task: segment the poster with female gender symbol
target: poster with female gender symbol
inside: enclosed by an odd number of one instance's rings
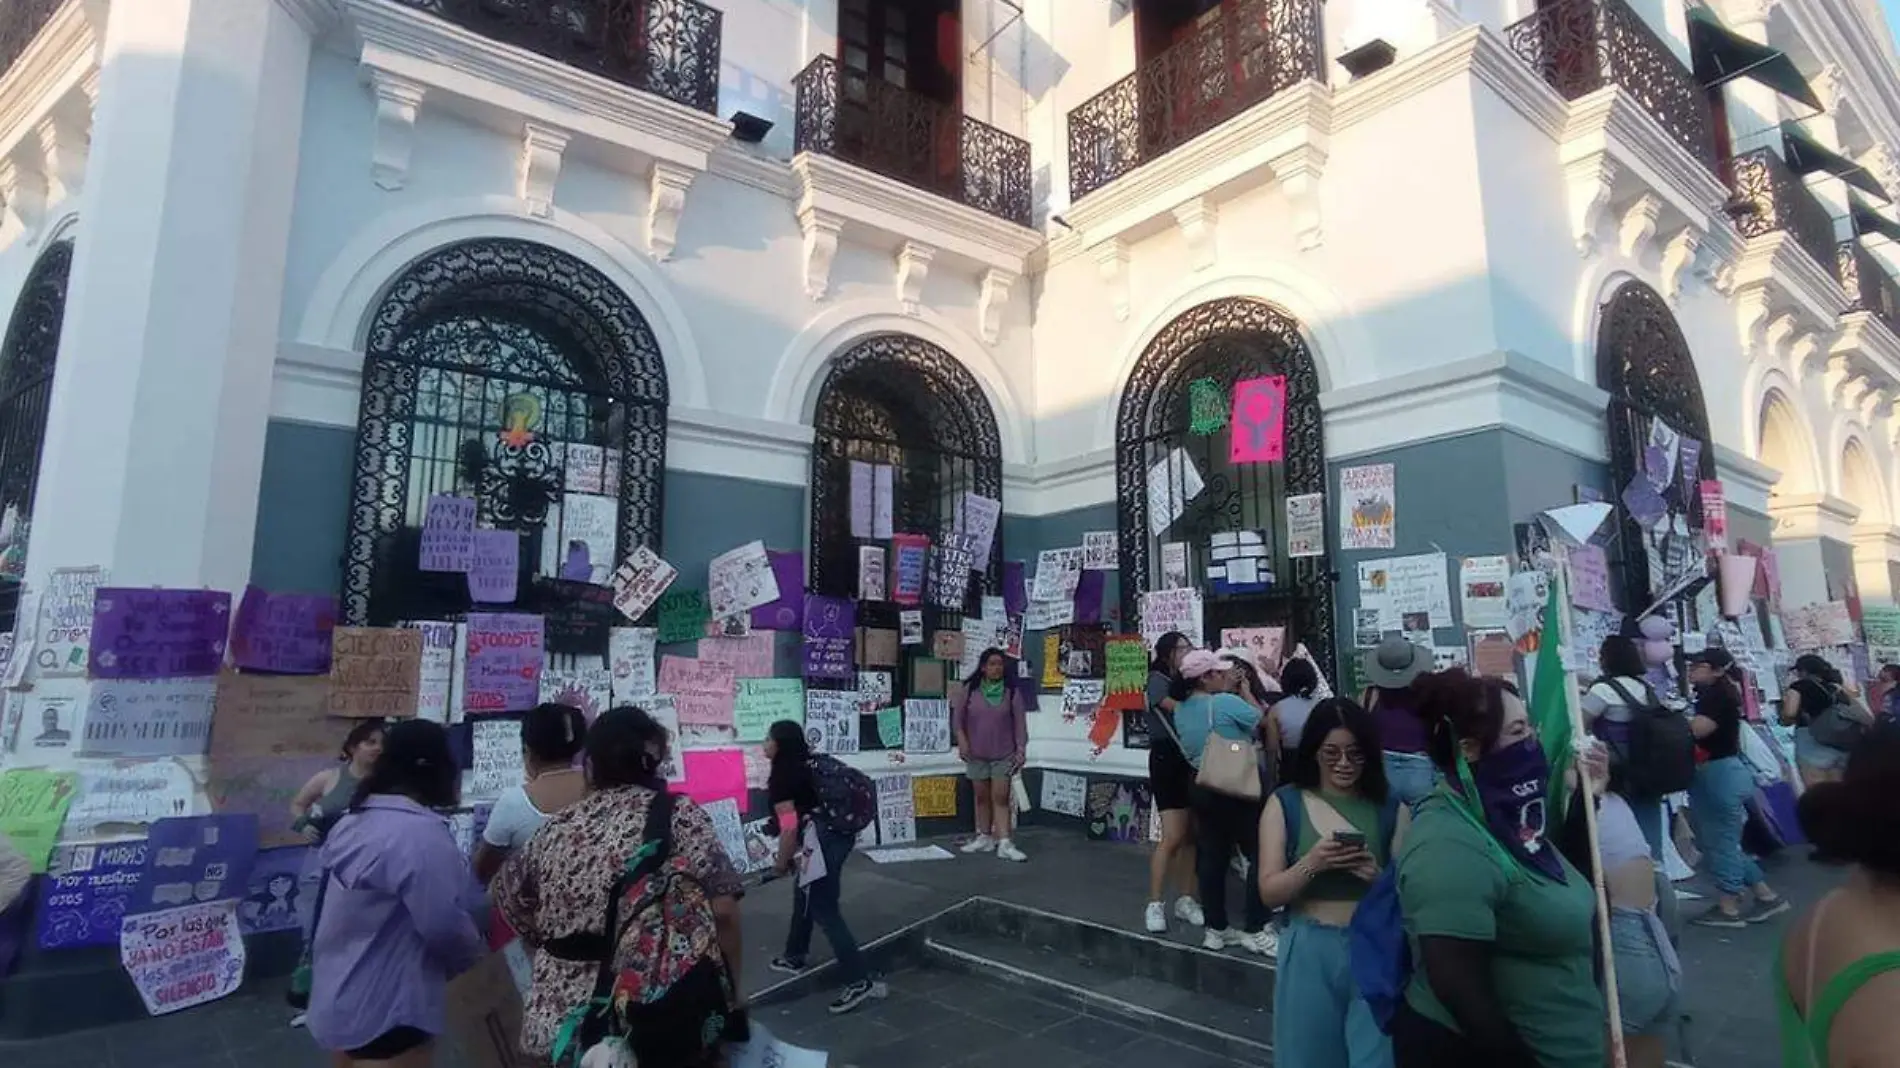
[[[1278,462],[1284,459],[1284,420],[1286,396],[1286,378],[1276,375],[1243,380],[1235,385],[1230,434],[1230,462],[1237,463]]]

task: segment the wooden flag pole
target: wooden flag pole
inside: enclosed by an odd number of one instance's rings
[[[1595,790],[1588,773],[1579,761],[1572,765],[1576,768],[1584,807],[1588,841],[1592,859],[1593,881],[1604,981],[1604,988],[1612,1068],[1628,1068],[1621,1018],[1612,945],[1611,918],[1595,803]],[[1563,690],[1572,727],[1572,750],[1578,753],[1587,735],[1578,695],[1576,674],[1565,664]],[[1567,599],[1570,586],[1569,547],[1563,538],[1555,538],[1561,589],[1549,592],[1554,598],[1560,591]],[[1568,605],[1560,604],[1557,612],[1560,634],[1559,656],[1570,646],[1573,636]]]

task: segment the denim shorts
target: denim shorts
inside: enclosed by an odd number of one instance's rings
[[[1796,763],[1821,771],[1836,771],[1844,769],[1849,755],[1847,751],[1824,745],[1813,739],[1811,732],[1808,727],[1798,727],[1794,733]]]
[[[996,760],[966,760],[966,776],[974,782],[982,782],[994,780],[1007,780],[1011,778],[1013,761],[1009,759],[1000,759]]]
[[[1673,975],[1669,960],[1670,950],[1657,942],[1666,936],[1652,915],[1616,907],[1611,915],[1611,935],[1621,1016],[1625,1033],[1637,1036],[1664,1034],[1679,1016],[1679,973]]]

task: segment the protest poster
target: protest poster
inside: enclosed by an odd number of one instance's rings
[[[654,628],[613,628],[610,637],[609,665],[612,674],[611,693],[613,704],[639,704],[656,692],[656,666],[655,643],[657,632]]]
[[[419,537],[418,569],[427,572],[466,573],[472,565],[477,507],[475,499],[445,494],[430,495],[425,507],[424,520]]]
[[[669,739],[666,758],[661,767],[661,774],[671,785],[684,782],[684,771],[679,755],[685,744],[677,711],[672,697],[654,694],[645,700],[644,707],[651,719],[665,730]]]
[[[0,831],[26,859],[32,872],[41,874],[47,870],[48,860],[75,795],[76,777],[72,772],[55,772],[44,769],[18,768],[0,773]]]
[[[336,599],[328,595],[271,592],[249,584],[240,602],[231,636],[232,661],[237,667],[250,671],[317,676],[330,670],[332,655],[331,643],[336,614]]]
[[[83,677],[87,670],[93,622],[95,595],[106,579],[104,570],[97,567],[53,569],[39,600],[37,631],[37,648],[33,653],[34,667],[39,678]]]
[[[750,625],[752,630],[771,630],[796,631],[801,628],[804,593],[804,553],[799,550],[768,550],[767,554],[780,595],[773,600],[750,610]]]
[[[1862,604],[1862,625],[1866,642],[1870,646],[1892,648],[1900,645],[1900,607],[1888,605]]]
[[[1568,581],[1571,602],[1574,606],[1600,612],[1614,611],[1608,562],[1603,547],[1586,543],[1571,549],[1568,555],[1569,570]]]
[[[521,783],[524,777],[521,747],[521,722],[513,719],[482,719],[472,723],[472,777],[470,792],[472,796],[487,799],[498,797],[504,791]]]
[[[96,592],[88,674],[94,678],[214,677],[222,666],[231,618],[230,595],[222,591],[100,587]]]
[[[256,854],[238,906],[240,928],[246,936],[282,930],[307,929],[314,918],[314,908],[319,886],[320,873],[312,862],[313,847],[294,847],[264,850]]]
[[[711,613],[716,618],[730,617],[776,600],[780,595],[776,576],[762,541],[752,541],[714,557],[709,565],[708,596]]]
[[[703,806],[726,797],[742,805],[746,799],[745,766],[743,754],[736,748],[713,750],[690,750],[682,754],[685,776],[683,793]]]
[[[1468,662],[1476,675],[1515,680],[1516,672],[1514,653],[1514,644],[1507,631],[1489,631],[1470,634],[1468,638]]]
[[[718,637],[701,639],[698,646],[698,658],[701,663],[730,668],[736,678],[766,678],[775,675],[776,660],[775,637],[774,632],[760,631],[739,637]]]
[[[539,698],[538,680],[544,657],[543,620],[537,615],[472,613],[467,616],[464,708],[470,712],[526,711],[534,706]]]
[[[763,742],[772,723],[783,719],[803,724],[806,708],[804,684],[800,679],[772,678],[749,678],[737,680],[738,690],[732,719],[736,740],[742,742]]]
[[[1042,774],[1040,804],[1042,810],[1079,819],[1084,817],[1086,809],[1087,779],[1081,775],[1045,770]]]
[[[890,598],[893,602],[905,605],[917,605],[922,599],[930,552],[930,540],[927,535],[904,533],[892,537]]]
[[[1506,588],[1510,575],[1510,564],[1508,555],[1487,555],[1462,558],[1460,569],[1460,587],[1463,623],[1468,628],[1496,629],[1505,626],[1508,616],[1506,605]]]
[[[221,814],[160,819],[151,824],[147,842],[147,864],[126,911],[130,913],[151,912],[185,904],[242,897],[247,891],[250,870],[258,848],[258,817],[254,814]]]
[[[316,774],[338,767],[334,749],[329,756],[230,756],[207,763],[205,793],[215,813],[253,813],[257,818],[259,848],[302,845],[309,841],[294,825],[288,809],[298,790]],[[163,800],[140,809],[139,797],[119,795],[110,813],[91,812],[92,794],[84,795],[68,819],[67,834],[72,837],[83,805],[89,806],[84,818],[109,822],[148,823],[157,818],[189,813],[190,780],[186,777],[183,794],[167,808]],[[92,780],[82,779],[82,786]]]
[[[40,948],[49,950],[114,945],[118,942],[122,919],[148,859],[145,840],[59,847],[53,852],[45,878],[40,880],[35,939]]]
[[[957,778],[952,776],[930,776],[926,777],[914,777],[912,781],[914,814],[918,818],[955,818],[958,812]]]
[[[255,756],[334,757],[350,724],[328,718],[330,680],[325,676],[287,676],[250,674],[226,670],[217,681],[216,715],[211,732],[209,751],[213,763],[228,757]]]
[[[803,676],[810,679],[833,680],[853,680],[855,674],[856,605],[847,599],[809,593],[805,599],[803,627]]]
[[[949,752],[951,748],[950,711],[948,701],[940,699],[913,699],[904,701],[904,748],[906,752],[922,754]]]
[[[1063,713],[1066,718],[1092,714],[1100,707],[1105,695],[1105,680],[1089,678],[1066,678],[1063,684]]]
[[[894,694],[894,674],[889,671],[858,671],[856,678],[856,691],[859,697],[859,710],[861,714],[870,714],[890,704]]]
[[[931,602],[937,606],[955,612],[962,612],[966,603],[971,581],[971,571],[982,569],[986,561],[977,559],[974,550],[974,541],[970,536],[952,532],[944,535],[931,549],[931,567],[928,582]]]
[[[1083,568],[1087,570],[1117,570],[1119,562],[1118,533],[1114,531],[1101,531],[1097,532],[1085,532],[1082,536],[1082,546]]]
[[[880,843],[888,845],[914,841],[916,837],[916,814],[911,775],[906,774],[887,774],[874,777],[877,793],[877,823]]]
[[[887,464],[878,464],[873,466],[873,510],[871,538],[878,540],[892,539],[894,533],[893,519],[894,511],[894,466]]]
[[[805,693],[805,726],[807,740],[814,752],[836,755],[856,753],[860,750],[858,696],[855,691],[808,689]]]
[[[1166,456],[1151,466],[1146,476],[1146,499],[1150,532],[1155,538],[1160,538],[1206,486],[1194,462],[1184,448],[1177,446]]]
[[[466,580],[471,601],[477,604],[502,605],[511,604],[517,599],[520,574],[520,533],[509,529],[479,529],[474,532],[470,562]]]
[[[1179,631],[1188,637],[1191,644],[1197,647],[1205,645],[1203,626],[1203,606],[1200,591],[1191,587],[1147,592],[1140,596],[1140,633],[1151,650],[1162,635],[1172,631]]]
[[[902,749],[904,741],[903,717],[901,709],[893,706],[876,710],[876,724],[880,746],[885,749]]]
[[[751,1025],[749,1041],[732,1045],[728,1058],[729,1068],[825,1068],[831,1062],[827,1053],[797,1046],[775,1037],[759,1023]]]
[[[638,621],[671,585],[677,577],[677,570],[646,546],[640,546],[634,550],[615,572],[612,580],[615,608],[630,620]]]
[[[237,991],[243,977],[246,953],[233,899],[200,903],[123,917],[120,935],[121,961],[151,1015],[160,1015],[216,1000]]]
[[[1699,495],[1702,507],[1703,523],[1703,532],[1711,550],[1719,555],[1728,551],[1728,530],[1725,494],[1722,482],[1718,480],[1700,480],[1699,485]]]
[[[659,691],[674,696],[682,724],[710,724],[731,726],[733,722],[736,679],[730,667],[679,656],[662,656],[660,663],[657,686]]]
[[[417,716],[439,723],[460,722],[459,705],[453,701],[456,678],[459,624],[450,622],[420,621],[406,624],[422,634],[422,649],[418,672]]]
[[[578,709],[590,724],[602,713],[612,706],[612,674],[608,667],[587,667],[560,669],[544,667],[539,682],[541,702],[559,704]]]
[[[858,591],[858,600],[874,602],[886,600],[888,594],[887,571],[887,553],[883,546],[859,546]]]
[[[851,460],[849,464],[849,509],[851,538],[864,540],[872,538],[873,492],[872,464],[864,461]]]
[[[333,632],[332,645],[333,655],[330,678],[330,714],[337,717],[398,719],[417,715],[423,640],[422,631],[404,628],[337,627]]]
[[[1152,803],[1152,794],[1148,783],[1112,780],[1090,780],[1087,787],[1086,832],[1088,840],[1133,843],[1143,841]]]
[[[78,702],[75,697],[34,692],[22,696],[22,714],[27,730],[33,733],[26,747],[15,747],[34,751],[70,748],[78,727],[79,711]]]
[[[218,681],[214,679],[186,678],[106,679],[91,681],[81,752],[94,756],[152,757],[204,754],[208,745]]]
[[[1262,675],[1278,677],[1286,656],[1286,628],[1282,626],[1258,627],[1224,628],[1220,633],[1220,647],[1244,650]]]
[[[520,1068],[526,1062],[519,1049],[523,1012],[523,995],[516,983],[504,950],[490,953],[479,963],[449,981],[443,1000],[447,1033],[469,1068]]]
[[[1451,627],[1455,623],[1451,608],[1446,554],[1441,553],[1425,553],[1389,558],[1384,561],[1384,588],[1392,608],[1401,618],[1409,614],[1424,614],[1433,628]]]
[[[1389,549],[1395,547],[1395,466],[1390,463],[1342,468],[1340,473],[1341,545],[1342,550]]]
[[[1290,496],[1286,499],[1287,527],[1287,555],[1292,559],[1325,556],[1324,494],[1312,493]]]
[[[657,642],[664,645],[696,640],[704,635],[711,616],[704,590],[670,588],[657,599]]]
[[[1160,588],[1165,590],[1186,588],[1190,586],[1189,573],[1188,548],[1185,542],[1168,542],[1161,545],[1160,560]]]
[[[1059,602],[1072,600],[1080,581],[1084,563],[1084,551],[1081,547],[1046,550],[1039,552],[1030,596],[1032,604],[1036,602]]]
[[[955,530],[970,539],[969,547],[973,569],[982,570],[990,558],[995,534],[1002,507],[999,500],[983,496],[974,492],[966,492],[958,499],[955,520]]]
[[[549,548],[557,549],[558,564],[555,569],[562,580],[599,585],[606,585],[615,566],[617,538],[618,502],[615,498],[597,494],[567,493],[562,497],[560,513],[560,540],[558,545],[544,545],[544,556]]]
[[[603,467],[606,461],[606,450],[600,446],[576,443],[567,443],[562,447],[563,477],[562,489],[573,493],[600,494],[606,492],[603,474]]]
[[[1286,399],[1286,377],[1282,374],[1240,380],[1234,386],[1230,432],[1230,462],[1235,464],[1280,462],[1284,457],[1284,422]]]

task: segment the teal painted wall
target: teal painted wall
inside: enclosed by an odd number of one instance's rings
[[[1727,513],[1730,546],[1734,546],[1745,540],[1760,545],[1769,546],[1772,540],[1773,522],[1769,516],[1730,506]]]

